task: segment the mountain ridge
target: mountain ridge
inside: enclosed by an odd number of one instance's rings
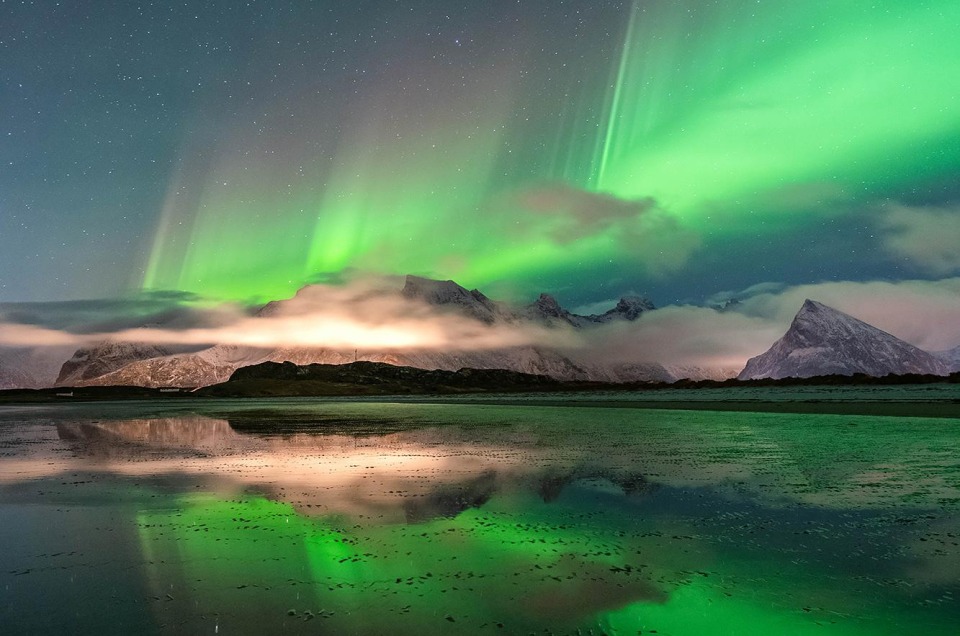
[[[340,364],[361,360],[432,370],[455,371],[460,368],[507,369],[516,372],[549,376],[561,380],[614,382],[633,381],[672,381],[682,376],[684,367],[668,368],[658,362],[638,362],[626,364],[601,364],[578,361],[558,351],[542,346],[525,345],[481,350],[449,350],[348,351],[324,347],[263,347],[216,345],[196,352],[174,353],[162,347],[148,345],[100,343],[104,356],[93,356],[90,349],[79,349],[61,370],[57,385],[98,386],[119,385],[160,386],[204,386],[224,381],[236,368],[268,362]],[[468,290],[451,280],[437,280],[408,275],[398,293],[401,298],[426,304],[449,313],[466,317],[488,326],[530,323],[553,328],[585,329],[620,321],[633,321],[655,308],[651,300],[638,296],[623,296],[615,307],[600,315],[582,316],[567,311],[550,294],[542,294],[531,305],[517,306],[492,300],[478,290]],[[303,302],[310,303],[310,285],[300,289],[292,298],[269,302],[253,315],[264,319],[281,315]],[[707,370],[691,367],[689,376],[699,379],[717,376]]]

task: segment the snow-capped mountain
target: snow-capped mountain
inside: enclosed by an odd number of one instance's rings
[[[133,362],[172,355],[172,351],[162,346],[125,342],[103,341],[91,347],[84,347],[77,350],[70,359],[63,364],[55,383],[61,386],[78,386],[95,379],[119,370]]]
[[[535,321],[554,326],[559,325],[567,325],[579,328],[584,325],[584,317],[573,314],[562,307],[554,297],[545,293],[540,295],[536,301],[522,308],[517,312],[520,318]]]
[[[766,352],[749,360],[740,375],[740,379],[807,377],[823,375],[852,375],[858,373],[879,377],[891,374],[923,374],[946,375],[950,372],[947,364],[942,360],[881,330],[840,311],[808,299],[796,315],[788,331]]]
[[[243,360],[223,359],[214,348],[195,353],[174,355],[137,360],[103,375],[78,382],[76,386],[134,385],[139,386],[203,386],[226,381],[237,368],[265,362],[293,362],[297,364],[342,364],[358,360],[416,367],[421,369],[454,371],[464,368],[487,369],[503,369],[567,380],[589,380],[615,382],[646,381],[670,382],[679,379],[659,363],[645,363],[606,365],[580,363],[550,349],[529,346],[477,351],[412,351],[357,354],[333,349],[291,348],[260,350],[260,355],[246,355]]]
[[[476,289],[469,291],[451,280],[441,281],[408,275],[401,293],[402,297],[421,301],[433,306],[439,306],[453,310],[481,321],[488,324],[510,317],[512,312],[505,306],[493,301]]]
[[[455,371],[461,368],[504,369],[570,380],[629,381],[671,381],[688,375],[676,375],[659,363],[603,364],[582,362],[545,347],[519,346],[485,350],[435,350],[360,352],[312,347],[261,348],[219,345],[198,352],[174,353],[167,348],[133,343],[108,343],[91,348],[78,350],[62,369],[57,383],[75,385],[201,386],[225,381],[237,368],[267,362],[279,362],[339,364],[361,360],[422,368]],[[622,299],[616,307],[600,315],[582,316],[573,314],[561,307],[553,297],[543,294],[531,305],[519,308],[491,300],[478,290],[468,290],[454,282],[407,276],[399,294],[404,298],[417,301],[491,325],[531,322],[553,327],[587,328],[618,321],[633,321],[654,306],[648,299],[630,296]],[[267,303],[256,315],[267,318],[295,310],[299,302],[310,302],[308,287],[291,299]]]
[[[606,324],[617,321],[636,321],[643,312],[655,310],[655,306],[650,300],[639,296],[626,296],[620,299],[616,306],[602,314],[583,315],[573,314],[562,307],[554,297],[548,294],[541,294],[535,302],[522,308],[518,313],[519,317],[544,323],[550,325],[558,325],[565,324],[578,328],[582,328]]]

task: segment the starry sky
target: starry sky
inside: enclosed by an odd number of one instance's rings
[[[309,282],[334,281],[351,271],[447,277],[501,298],[527,298],[546,290],[571,307],[602,303],[626,292],[644,292],[660,304],[698,301],[758,284],[803,285],[827,281],[936,280],[960,272],[960,5],[954,0],[763,0],[536,0],[293,2],[8,1],[0,3],[0,302],[122,298],[147,293],[189,293],[199,297],[254,303],[287,296]]]

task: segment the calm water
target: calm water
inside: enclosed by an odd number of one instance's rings
[[[129,403],[0,408],[0,623],[3,633],[390,634],[459,633],[754,634],[956,634],[960,614],[960,420],[541,406],[261,400],[257,401]]]

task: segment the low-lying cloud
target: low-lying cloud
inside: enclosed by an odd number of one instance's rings
[[[227,305],[192,311],[190,321],[175,320],[160,326],[146,326],[92,332],[82,327],[74,331],[29,324],[0,323],[0,346],[15,347],[75,345],[81,347],[105,340],[164,345],[184,345],[199,346],[221,344],[263,348],[288,347],[405,351],[414,350],[481,350],[534,345],[549,346],[576,346],[578,337],[572,330],[552,329],[542,325],[505,323],[486,324],[445,308],[432,305],[400,295],[395,278],[359,277],[344,285],[316,285],[305,288],[289,301],[269,304],[254,316],[242,307]]]

